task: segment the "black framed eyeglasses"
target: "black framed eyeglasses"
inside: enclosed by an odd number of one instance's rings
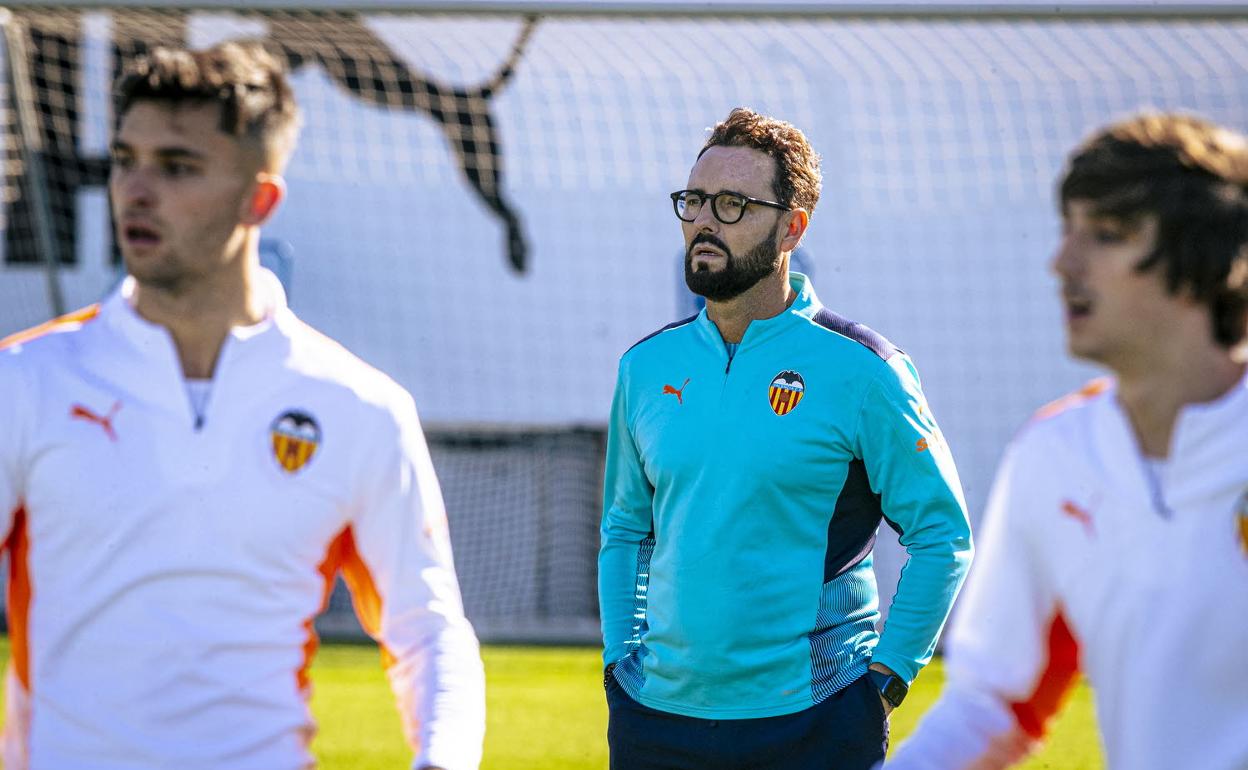
[[[692,222],[696,220],[706,202],[710,201],[712,214],[723,224],[733,224],[741,220],[749,204],[762,205],[788,211],[790,207],[780,203],[756,198],[732,191],[723,191],[713,194],[709,194],[701,190],[681,190],[670,194],[676,215],[683,221]]]

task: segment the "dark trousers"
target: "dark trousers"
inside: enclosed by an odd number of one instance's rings
[[[614,676],[607,676],[606,685],[609,714],[608,738],[611,770],[869,770],[883,760],[888,744],[888,724],[877,688],[866,675],[814,707],[793,714],[755,719],[712,720],[683,716],[649,708],[633,700],[615,680]]]

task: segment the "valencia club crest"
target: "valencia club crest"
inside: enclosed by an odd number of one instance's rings
[[[1238,503],[1237,508],[1238,534],[1241,547],[1245,554],[1248,555],[1248,491],[1245,491]]]
[[[298,472],[310,461],[317,450],[321,439],[321,430],[315,418],[305,412],[297,410],[288,410],[275,419],[271,426],[271,437],[274,456],[282,469],[291,474]]]
[[[794,410],[803,397],[805,386],[802,376],[797,371],[787,370],[776,375],[770,385],[768,396],[771,408],[778,416],[783,416]]]

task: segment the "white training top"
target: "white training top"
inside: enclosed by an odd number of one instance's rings
[[[202,426],[197,429],[174,344],[166,329],[143,321],[132,308],[130,279],[104,303],[0,343],[0,527],[11,557],[9,616],[13,650],[7,684],[4,765],[9,770],[151,768],[289,770],[311,767],[308,665],[317,645],[310,621],[326,602],[334,574],[342,570],[365,628],[378,640],[416,762],[463,770],[479,765],[484,729],[484,679],[477,640],[462,611],[441,495],[413,402],[401,387],[294,317],[273,277],[265,273],[272,309],[263,323],[230,331],[220,354]]]
[[[998,473],[978,541],[979,549],[948,639],[948,682],[944,694],[887,766],[891,769],[1002,767],[1017,759],[1023,746],[1038,737],[1080,668],[1095,691],[1097,714],[1108,766],[1125,770],[1243,770],[1248,767],[1248,448],[1248,378],[1213,403],[1186,406],[1180,413],[1167,462],[1156,465],[1156,484],[1109,378],[1042,410],[1012,443]]]

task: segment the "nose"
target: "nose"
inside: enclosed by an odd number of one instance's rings
[[[720,225],[718,218],[714,216],[713,209],[713,204],[711,200],[706,200],[703,204],[693,222],[695,229],[700,232],[714,232],[719,229]]]
[[[150,207],[154,202],[154,189],[151,176],[148,172],[138,167],[122,168],[114,167],[110,174],[110,185],[112,189],[114,206],[119,212],[128,209]]]
[[[1052,259],[1050,265],[1052,272],[1064,279],[1074,278],[1082,269],[1083,255],[1077,239],[1073,233],[1064,234]]]

